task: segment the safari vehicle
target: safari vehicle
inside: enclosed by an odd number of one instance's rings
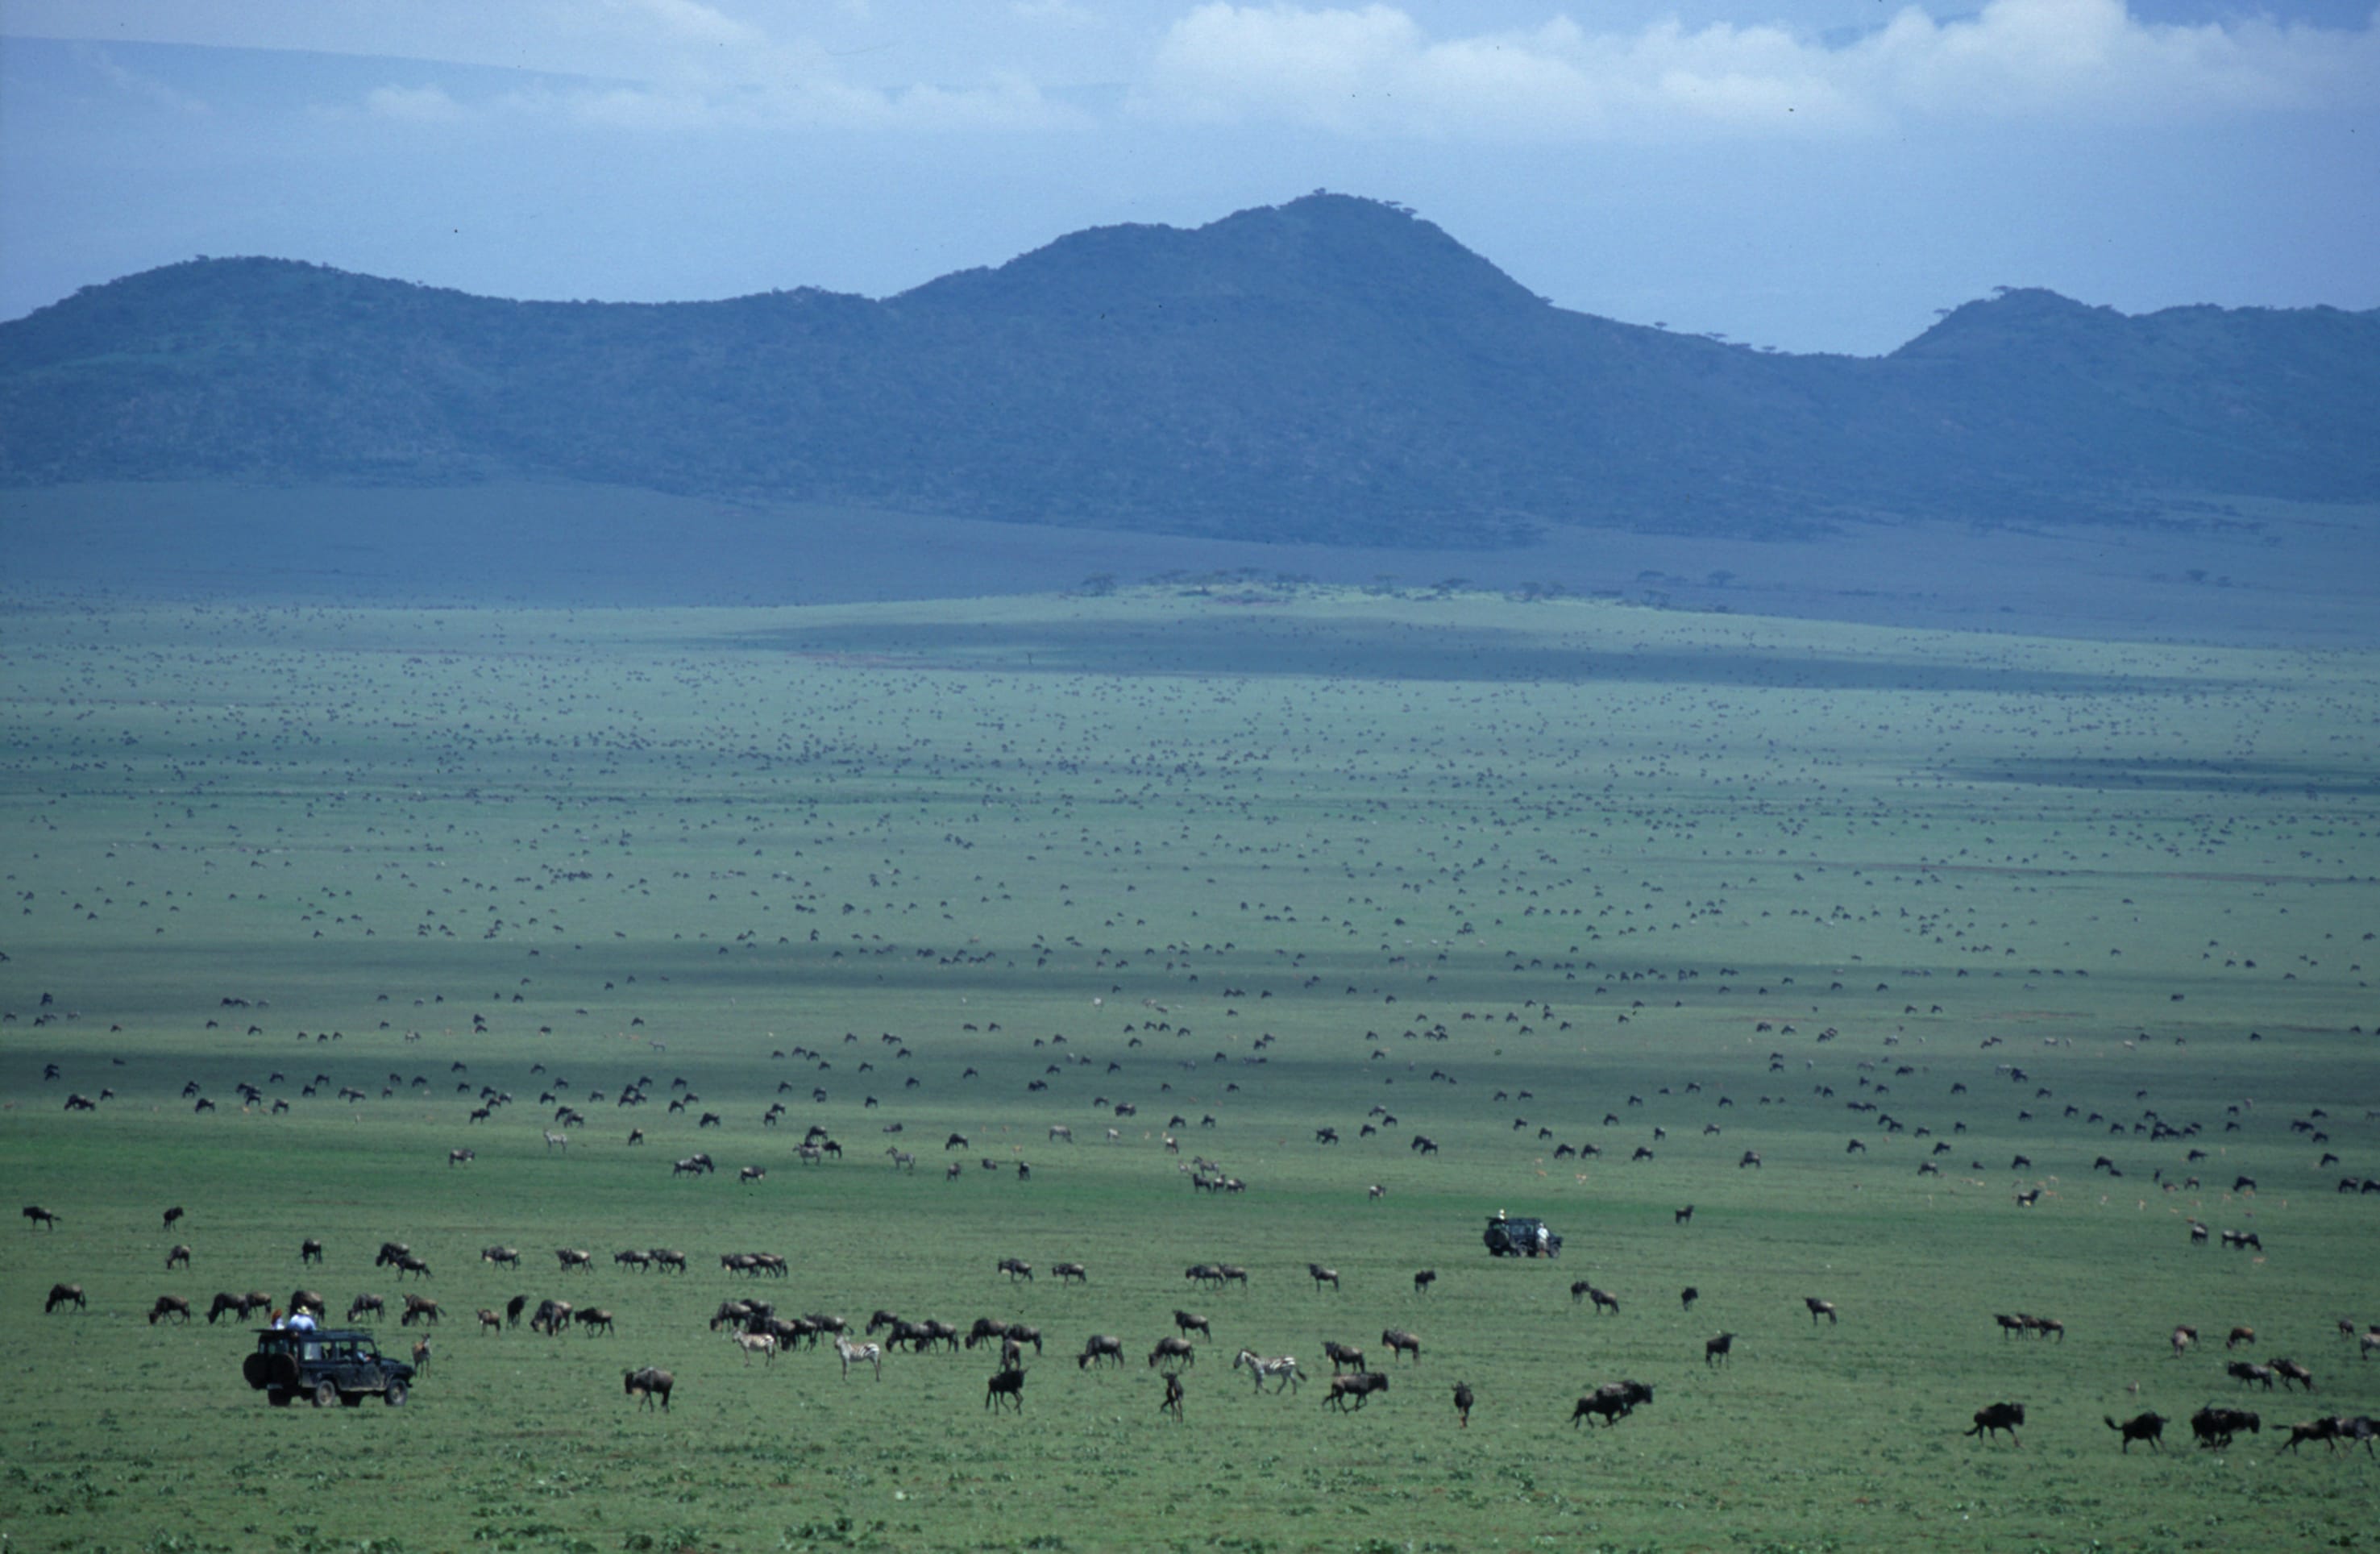
[[[1540,1220],[1523,1218],[1508,1219],[1500,1214],[1489,1220],[1483,1238],[1488,1250],[1495,1257],[1558,1257],[1562,1244],[1562,1237],[1555,1233]]]
[[[407,1399],[413,1366],[380,1354],[373,1334],[367,1330],[259,1329],[256,1349],[243,1363],[243,1375],[252,1389],[265,1391],[269,1404],[285,1407],[299,1396],[310,1397],[318,1408],[336,1402],[357,1407],[367,1395],[378,1393],[388,1406],[402,1406]]]

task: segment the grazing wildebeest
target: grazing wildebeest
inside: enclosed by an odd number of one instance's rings
[[[2256,1336],[2253,1329],[2246,1326],[2235,1326],[2227,1336],[2226,1350],[2229,1351],[2245,1344],[2253,1344]]]
[[[318,1239],[307,1238],[301,1244],[300,1252],[301,1267],[310,1264],[318,1264],[323,1261],[324,1254],[324,1244]]]
[[[2234,1361],[2227,1366],[2227,1373],[2244,1385],[2261,1381],[2266,1390],[2273,1390],[2276,1378],[2273,1367],[2246,1361]]]
[[[666,1369],[649,1366],[624,1372],[625,1396],[640,1398],[639,1410],[650,1408],[658,1401],[661,1411],[667,1412],[674,1385],[674,1375]]]
[[[2191,1421],[2194,1436],[2202,1447],[2219,1450],[2229,1446],[2236,1432],[2244,1429],[2252,1434],[2261,1432],[2260,1415],[2252,1412],[2216,1406],[2210,1404],[2194,1414]]]
[[[2174,1358],[2180,1358],[2185,1350],[2198,1340],[2198,1330],[2192,1326],[2178,1325],[2169,1337]]]
[[[2026,1329],[2026,1320],[2021,1316],[1995,1313],[1994,1319],[2003,1332],[2004,1338],[2011,1336],[2022,1336]]]
[[[364,1293],[355,1296],[346,1316],[346,1320],[351,1324],[367,1316],[376,1318],[384,1314],[384,1300],[375,1293]]]
[[[2128,1453],[2130,1445],[2138,1440],[2145,1440],[2155,1449],[2161,1451],[2162,1434],[2168,1419],[2153,1412],[2144,1412],[2120,1424],[2109,1416],[2103,1415],[2106,1425],[2120,1434],[2122,1451]]]
[[[468,1147],[460,1147],[450,1150],[448,1158],[448,1163],[450,1167],[468,1163],[476,1159],[476,1151]]]
[[[569,1323],[574,1308],[571,1303],[549,1298],[540,1301],[528,1324],[532,1331],[541,1332],[551,1337],[558,1337],[561,1330]]]
[[[1417,1336],[1402,1329],[1388,1329],[1383,1330],[1380,1341],[1390,1349],[1392,1364],[1399,1354],[1410,1353],[1417,1365],[1421,1354],[1421,1343]]]
[[[301,1311],[310,1312],[320,1319],[327,1314],[327,1300],[318,1292],[300,1289],[292,1292],[287,1302],[288,1313],[293,1316]]]
[[[965,1340],[965,1346],[970,1349],[986,1341],[994,1341],[1006,1337],[1012,1325],[1002,1318],[980,1317],[976,1320]]]
[[[53,1312],[61,1305],[70,1304],[79,1310],[87,1310],[87,1302],[83,1289],[79,1283],[54,1283],[45,1302],[45,1314]]]
[[[1364,1351],[1359,1348],[1345,1345],[1330,1341],[1325,1341],[1323,1347],[1327,1356],[1333,1364],[1334,1374],[1344,1370],[1362,1371],[1366,1368]]]
[[[501,1332],[504,1329],[504,1318],[499,1312],[489,1308],[479,1308],[476,1314],[483,1333],[490,1331]]]
[[[1359,1372],[1331,1377],[1324,1404],[1345,1412],[1352,1398],[1355,1407],[1362,1408],[1373,1393],[1388,1390],[1390,1379],[1384,1373]]]
[[[1187,1340],[1178,1336],[1169,1336],[1160,1340],[1148,1355],[1148,1364],[1152,1368],[1160,1366],[1161,1363],[1178,1362],[1184,1365],[1196,1365],[1196,1347]]]
[[[227,1293],[218,1293],[213,1299],[207,1316],[210,1325],[213,1325],[220,1317],[228,1314],[235,1314],[244,1318],[249,1309],[244,1297]]]
[[[152,1326],[163,1317],[173,1317],[186,1324],[191,1317],[191,1308],[187,1299],[166,1294],[158,1296],[148,1314],[148,1322]]]
[[[178,1244],[168,1250],[165,1265],[166,1269],[170,1269],[177,1266],[187,1268],[189,1264],[191,1257],[191,1247],[186,1244]]]
[[[1732,1340],[1735,1334],[1731,1332],[1722,1332],[1706,1342],[1706,1366],[1730,1362]]]
[[[1084,1349],[1077,1358],[1079,1369],[1087,1368],[1102,1360],[1110,1360],[1120,1366],[1124,1359],[1122,1340],[1114,1335],[1094,1334],[1087,1339]]]
[[[1468,1418],[1475,1401],[1475,1393],[1467,1380],[1459,1382],[1453,1390],[1453,1402],[1458,1413],[1459,1427],[1467,1428]]]
[[[1977,1411],[1973,1415],[1973,1427],[1962,1434],[1983,1437],[1987,1431],[1995,1435],[2004,1428],[2010,1434],[2012,1441],[2021,1446],[2021,1440],[2016,1432],[2016,1427],[2025,1423],[2024,1404],[1998,1402]]]
[[[1436,1155],[1439,1151],[1439,1147],[1436,1142],[1426,1135],[1415,1135],[1413,1139],[1410,1147],[1412,1151],[1426,1155]]]
[[[1052,1265],[1052,1273],[1061,1279],[1062,1283],[1070,1282],[1087,1283],[1087,1273],[1084,1265],[1075,1262],[1061,1262]]]
[[[1761,1168],[1763,1164],[1759,1152],[1755,1150],[1745,1150],[1739,1161],[1739,1170],[1748,1167]]]
[[[1427,1294],[1438,1277],[1437,1271],[1433,1268],[1416,1271],[1414,1277],[1415,1291],[1417,1296]]]
[[[1339,1274],[1336,1269],[1315,1263],[1309,1262],[1308,1270],[1318,1291],[1326,1281],[1335,1292],[1340,1288]]]
[[[22,1213],[29,1222],[29,1228],[54,1230],[58,1218],[55,1213],[38,1205],[29,1205],[22,1209]]]
[[[838,1335],[833,1342],[842,1365],[842,1374],[846,1379],[852,1362],[858,1361],[868,1364],[873,1367],[877,1380],[880,1381],[882,1352],[881,1344],[871,1342],[855,1342]]]
[[[1023,1369],[1011,1366],[995,1373],[987,1383],[986,1407],[998,1408],[1002,1399],[1012,1402],[1020,1414],[1022,1409],[1022,1391],[1026,1373]]]
[[[2289,1382],[2301,1383],[2308,1393],[2314,1390],[2311,1370],[2289,1358],[2277,1358],[2268,1362],[2269,1369],[2282,1380],[2284,1391]]]
[[[1211,1340],[1210,1321],[1202,1316],[1177,1309],[1173,1314],[1173,1321],[1178,1332],[1185,1336],[1194,1331]]]
[[[1814,1328],[1822,1315],[1831,1325],[1839,1321],[1837,1308],[1833,1302],[1815,1297],[1804,1297],[1805,1305],[1812,1317]]]
[[[1700,1298],[1700,1293],[1697,1287],[1688,1286],[1681,1291],[1682,1310],[1690,1312],[1694,1302]]]
[[[405,1298],[405,1309],[400,1317],[400,1326],[411,1327],[419,1320],[425,1320],[434,1325],[440,1321],[442,1314],[438,1301],[408,1293]]]
[[[2209,1228],[2203,1221],[2192,1220],[2189,1222],[2189,1239],[2194,1244],[2203,1244],[2207,1242],[2209,1235]]]

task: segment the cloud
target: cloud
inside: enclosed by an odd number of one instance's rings
[[[366,94],[365,109],[374,116],[416,123],[460,122],[471,116],[472,113],[438,85],[417,87],[382,86]]]
[[[1852,41],[1830,45],[1775,26],[1654,24],[1632,33],[1590,33],[1564,16],[1532,29],[1433,38],[1403,10],[1382,3],[1347,8],[1205,3],[1176,21],[1164,35],[1135,105],[1152,114],[1202,120],[1298,122],[1349,135],[1559,140],[1876,130],[1923,118],[2062,118],[2152,122],[2380,103],[2380,33],[2247,19],[2192,26],[2152,25],[2131,16],[2121,0],[1991,0],[1972,17],[1942,23],[1912,6]]]

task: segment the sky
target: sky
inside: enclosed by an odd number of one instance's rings
[[[883,297],[954,270],[1000,263],[1079,228],[1138,221],[1189,227],[1322,188],[1402,202],[1560,307],[1792,350],[1884,353],[1996,285],[2038,285],[2132,313],[2181,305],[2380,307],[2380,18],[2372,0],[1496,0],[1240,4],[1220,0],[0,0],[0,319],[16,318],[90,285],[199,255],[275,255],[492,296],[686,301],[810,285]]]

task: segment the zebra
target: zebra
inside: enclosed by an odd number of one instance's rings
[[[543,1132],[543,1138],[548,1150],[559,1147],[566,1151],[569,1141],[566,1135],[548,1130]]]
[[[729,1337],[744,1352],[747,1364],[754,1354],[760,1354],[768,1364],[772,1364],[779,1348],[779,1342],[773,1333],[752,1334],[738,1330],[730,1332]]]
[[[1294,1356],[1260,1357],[1244,1347],[1235,1357],[1233,1368],[1245,1366],[1249,1369],[1257,1390],[1261,1392],[1266,1378],[1276,1378],[1275,1393],[1302,1383],[1302,1374]]]
[[[868,1363],[874,1368],[876,1378],[880,1381],[882,1349],[880,1343],[872,1342],[855,1342],[838,1335],[833,1342],[842,1364],[843,1376],[847,1378],[850,1366],[855,1361]]]

